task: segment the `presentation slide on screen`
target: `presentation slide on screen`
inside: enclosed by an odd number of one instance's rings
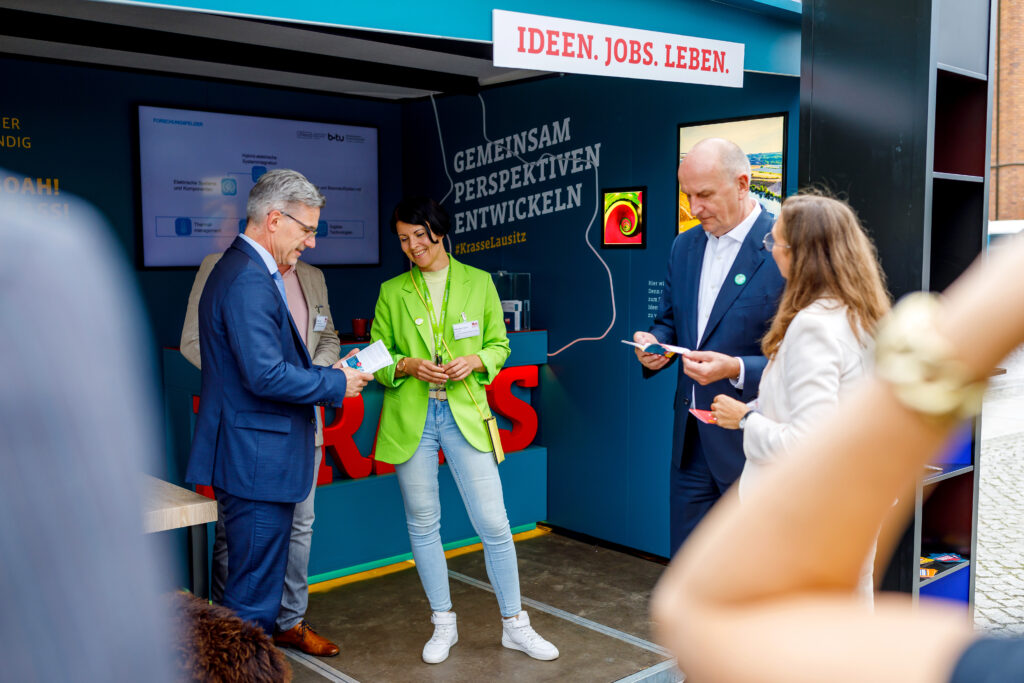
[[[223,251],[245,227],[247,198],[252,187],[264,173],[281,167],[303,172],[327,199],[318,224],[315,249],[307,249],[302,259],[318,265],[375,264],[379,261],[378,160],[376,128],[153,107],[139,106],[139,133],[144,267],[196,266],[206,254]]]

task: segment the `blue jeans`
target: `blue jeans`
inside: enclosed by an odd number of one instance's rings
[[[443,449],[447,463],[466,507],[471,522],[483,545],[486,569],[503,617],[512,617],[522,611],[516,553],[504,504],[498,468],[492,453],[479,451],[466,441],[458,427],[447,402],[430,398],[424,432],[416,451],[409,460],[395,467],[403,499],[412,552],[419,576],[432,610],[442,612],[452,608],[446,562],[440,534],[441,512],[438,481],[438,449]]]

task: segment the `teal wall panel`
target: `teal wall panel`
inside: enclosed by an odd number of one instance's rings
[[[127,258],[134,260],[138,236],[135,134],[138,104],[148,104],[290,118],[335,121],[379,128],[380,207],[382,217],[401,197],[401,109],[399,104],[278,89],[66,64],[0,57],[0,81],[5,86],[0,116],[19,118],[20,134],[30,138],[30,147],[0,147],[0,166],[19,178],[17,185],[0,177],[0,192],[21,191],[21,177],[57,179],[61,196],[37,194],[41,212],[60,202],[64,193],[76,194],[94,205],[106,218]],[[351,318],[372,316],[380,282],[402,271],[405,258],[392,242],[386,223],[382,224],[382,259],[380,267],[349,268],[329,267],[324,269],[336,325],[343,331],[351,331]],[[194,269],[135,271],[158,347],[178,345]]]
[[[354,568],[360,570],[411,558],[402,500],[395,474],[387,474],[359,480],[346,480],[319,487],[315,498],[316,518],[309,570],[310,577],[343,576]],[[512,528],[531,524],[546,518],[546,485],[547,451],[543,447],[533,446],[508,454],[500,469],[507,513]],[[439,469],[439,489],[442,511],[441,537],[444,544],[459,545],[475,541],[476,536],[453,478],[446,464]]]
[[[431,102],[385,103],[259,87],[0,57],[0,74],[11,96],[3,104],[3,116],[19,116],[33,147],[0,150],[0,165],[24,177],[59,178],[61,191],[80,195],[101,209],[128,257],[135,251],[134,106],[147,103],[299,118],[303,116],[377,126],[381,132],[381,216],[405,193],[424,192],[442,199],[456,183],[522,164],[510,159],[460,173],[453,168],[454,154],[497,139],[569,119],[566,140],[520,156],[530,161],[579,149],[599,155],[595,168],[567,172],[523,188],[456,203],[453,192],[445,204],[455,215],[546,192],[578,190],[577,206],[453,235],[454,247],[518,233],[522,240],[458,255],[465,263],[486,269],[533,273],[533,327],[547,330],[547,353],[582,337],[602,337],[601,341],[581,341],[547,360],[531,400],[541,416],[537,445],[546,449],[547,519],[561,526],[657,554],[667,553],[667,475],[674,376],[666,374],[644,382],[630,350],[618,341],[649,325],[649,299],[656,298],[675,224],[676,124],[779,111],[790,112],[789,177],[795,177],[798,82],[792,78],[748,73],[742,90],[570,75],[488,89],[480,96],[436,97],[438,120]],[[648,247],[640,251],[600,251],[603,265],[590,248],[597,244],[596,227],[587,234],[601,188],[641,185],[648,187]],[[383,265],[375,268],[329,268],[325,271],[337,325],[347,332],[350,318],[371,316],[380,282],[404,270],[404,258],[384,227]],[[176,346],[195,270],[136,272],[158,346]],[[191,417],[188,406],[168,404],[165,409],[175,428],[168,436],[168,459],[161,475],[180,482],[183,472],[181,433],[188,433]],[[187,365],[176,353],[177,361],[167,360],[168,386],[181,385]],[[356,442],[371,443],[376,424],[365,419]],[[545,349],[531,348],[530,359],[546,356]],[[372,389],[367,395],[367,412],[374,410]],[[10,191],[1,178],[0,191]]]
[[[548,449],[548,522],[661,556],[668,553],[668,472],[675,372],[644,380],[631,348],[619,343],[638,329],[647,329],[664,281],[668,249],[675,235],[677,195],[677,124],[776,112],[789,112],[787,192],[796,190],[798,80],[788,77],[747,74],[742,90],[583,76],[567,76],[489,89],[479,96],[436,97],[437,119],[431,101],[405,104],[404,127],[405,188],[443,198],[453,216],[486,213],[489,222],[453,235],[454,248],[485,245],[461,257],[481,269],[532,273],[532,326],[548,332],[548,365],[540,367],[540,387],[535,401],[540,413],[539,443]],[[648,187],[648,233],[646,250],[600,250],[598,203],[601,188]],[[543,127],[567,121],[565,139],[514,159],[494,160],[467,169],[469,154],[477,159],[476,147],[536,128],[539,142]],[[543,161],[579,150],[599,157],[599,164],[573,172],[572,163],[555,163],[555,174],[518,188],[501,187],[501,174],[529,162]],[[520,220],[492,222],[492,209],[559,189],[563,199],[578,185],[581,203],[543,214]],[[485,196],[467,200],[467,188],[471,185]]]
[[[315,500],[316,517],[309,569],[310,576],[332,577],[347,574],[354,568],[363,569],[404,559],[410,551],[401,497],[394,473],[351,479],[336,464],[332,464],[336,481],[318,487]],[[201,390],[201,373],[175,349],[164,349],[162,355],[165,414],[169,447],[165,468],[154,475],[183,486],[194,422],[191,398]],[[509,521],[513,528],[532,524],[547,518],[547,449],[535,445],[508,454],[500,469]],[[442,511],[442,542],[459,546],[476,537],[457,489],[446,465],[442,465],[439,476]],[[364,389],[364,420],[353,438],[359,451],[366,456],[371,453],[383,397],[383,390],[375,381]],[[545,362],[546,333],[528,332],[512,335],[510,342],[513,350],[508,367]],[[513,386],[513,394],[522,401],[531,402],[531,390]],[[184,553],[185,534],[169,535],[169,542]],[[509,428],[507,421],[499,417],[500,427]],[[333,420],[333,410],[328,410],[327,423]],[[353,345],[343,345],[343,355]]]
[[[635,0],[627,5],[609,0],[564,0],[556,5],[544,0],[507,0],[498,9],[743,43],[747,45],[745,70],[772,73],[799,74],[801,3],[796,0],[727,0],[720,2],[705,0]],[[300,0],[287,3],[275,0],[140,0],[133,3],[293,21],[488,42],[492,39],[492,5],[474,0],[450,0],[442,4],[415,2],[364,3],[338,2],[334,0]]]

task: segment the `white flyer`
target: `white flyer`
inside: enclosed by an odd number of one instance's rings
[[[361,350],[355,355],[343,361],[345,365],[363,372],[372,373],[382,368],[389,366],[394,362],[382,340],[379,340]]]

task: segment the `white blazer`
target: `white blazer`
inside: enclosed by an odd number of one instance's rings
[[[787,330],[774,359],[769,362],[762,375],[758,399],[749,405],[758,410],[746,420],[743,439],[746,462],[739,481],[739,494],[742,499],[763,475],[765,469],[791,449],[801,438],[837,408],[841,397],[866,371],[870,343],[866,335],[864,341],[859,340],[848,322],[846,306],[834,300],[820,299],[796,314]]]

